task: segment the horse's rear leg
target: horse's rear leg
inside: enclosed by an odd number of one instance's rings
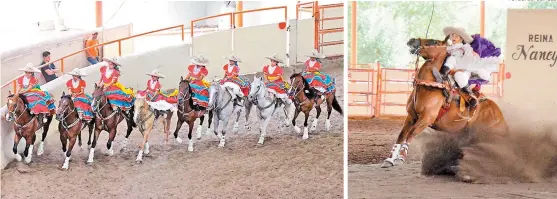
[[[126,135],[123,141],[122,142],[122,147],[120,151],[122,152],[125,151],[127,144],[129,140],[129,137],[131,133],[133,130],[134,123],[133,119],[125,119],[127,124],[127,128]],[[129,117],[133,117],[133,115],[132,115]]]
[[[249,114],[250,115],[253,104],[246,98],[245,101],[244,105],[245,109],[245,130],[247,131],[251,130],[250,122],[249,118]]]
[[[141,132],[143,135],[144,136],[142,144],[140,145],[140,149],[137,156],[136,161],[136,162],[141,163],[142,163],[142,160],[143,154],[148,154],[149,152],[148,139],[149,135],[152,130],[152,125],[151,128],[147,129],[143,132]]]
[[[174,136],[176,141],[180,144],[182,143],[182,139],[178,137],[178,133],[181,127],[184,122],[179,116],[178,118],[176,128],[174,132]]]
[[[33,135],[25,137],[26,141],[26,146],[24,152],[24,157],[25,163],[29,164],[30,163],[32,159],[33,149],[33,144],[36,138],[36,136],[33,132]]]
[[[199,119],[200,119],[199,125],[198,126],[196,130],[196,136],[199,141],[202,137],[202,127],[205,117],[203,114]]]
[[[91,149],[91,136],[92,136],[95,125],[95,121],[94,119],[88,124],[88,128],[89,134],[88,141],[87,146],[88,144],[88,149]]]
[[[71,154],[76,141],[76,136],[74,135],[75,136],[70,136],[69,145],[67,152],[65,154],[65,159],[64,163],[62,167],[62,169],[67,170],[69,167],[69,162],[71,158]],[[78,136],[80,133],[81,132],[78,132]]]
[[[315,108],[317,112],[317,114],[312,123],[312,125],[310,129],[311,131],[315,131],[317,126],[318,120],[320,116],[321,111],[321,107],[318,105],[316,105]]]
[[[237,133],[239,129],[239,119],[241,115],[241,112],[243,111],[239,111],[238,110],[237,115],[233,128],[233,133]]]
[[[213,110],[209,111],[208,116],[209,114],[208,120],[208,124],[206,134],[208,136],[216,132],[217,131],[213,131],[211,128],[211,125],[213,121],[213,111],[211,111]],[[218,127],[219,126],[215,127],[218,128]]]
[[[194,144],[192,139],[192,135],[193,127],[195,123],[195,119],[194,119],[190,121],[188,121],[188,151],[192,151],[194,150],[193,145]]]
[[[267,129],[266,128],[272,117],[270,116],[266,118],[265,119],[261,118],[260,131],[260,137],[258,143],[259,144],[263,144],[267,133]]]
[[[329,131],[331,126],[330,119],[330,118],[332,111],[334,98],[332,100],[329,98],[327,98],[327,118],[325,124],[326,130]]]
[[[94,161],[94,153],[101,130],[102,131],[101,127],[94,125],[97,127],[93,130],[95,131],[94,134],[93,139],[90,150],[89,149],[89,154],[87,163],[92,164]]]
[[[225,137],[227,130],[226,131],[228,124],[229,120],[230,121],[228,118],[223,121],[223,127],[221,131],[221,135],[222,135],[220,140],[219,143],[218,147],[222,148],[223,147],[225,146],[225,139],[226,135]]]
[[[17,147],[21,138],[21,137],[17,135],[17,132],[14,136],[14,140],[13,151],[15,157],[14,157],[18,162],[22,160],[21,154],[20,156],[18,153]]]
[[[48,115],[50,116],[46,116],[47,122],[43,124],[43,131],[41,141],[38,148],[37,155],[40,156],[44,153],[44,142],[48,132],[50,125],[52,121],[53,117],[52,115]]]

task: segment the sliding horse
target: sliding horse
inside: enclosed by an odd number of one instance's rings
[[[70,95],[65,95],[65,92],[63,92],[56,113],[56,119],[60,121],[58,125],[58,129],[60,133],[60,139],[62,146],[62,151],[64,152],[65,160],[62,169],[66,171],[69,167],[69,162],[71,158],[73,148],[75,144],[77,137],[78,141],[78,145],[82,148],[81,131],[88,126],[89,130],[89,139],[88,143],[92,142],[91,141],[91,136],[93,131],[94,125],[94,120],[88,121],[82,120],[79,116],[79,114]],[[69,139],[69,145],[67,144]]]
[[[210,111],[213,112],[214,118],[213,116],[214,129],[215,127],[214,133],[219,137],[220,141],[218,147],[224,147],[225,143],[225,137],[227,130],[228,123],[230,119],[233,114],[237,114],[236,121],[232,132],[236,132],[238,129],[238,121],[240,117],[243,108],[245,107],[246,113],[245,117],[246,119],[246,130],[249,125],[249,116],[252,106],[251,102],[248,100],[244,100],[244,107],[240,106],[235,106],[234,103],[233,91],[227,87],[219,84],[219,83],[215,81],[210,84],[209,93],[210,97],[209,102]],[[219,129],[218,129],[220,120],[224,123],[222,129],[219,134]]]
[[[197,131],[197,138],[200,139],[201,137],[202,124],[203,124],[205,116],[204,115],[206,111],[204,108],[198,106],[193,104],[192,94],[193,96],[194,94],[192,91],[188,80],[186,80],[181,77],[179,85],[178,107],[178,111],[177,113],[178,119],[176,128],[174,132],[174,137],[178,143],[182,143],[182,140],[178,137],[178,133],[183,123],[186,122],[189,128],[188,135],[188,141],[189,139],[188,147],[188,151],[193,151],[194,149],[193,147],[192,132],[195,120],[200,117],[200,122]],[[209,118],[208,122],[210,127],[212,116],[212,112],[209,112]]]
[[[163,112],[157,119],[156,116],[156,110],[154,110],[144,97],[140,97],[138,96],[134,102],[135,112],[133,119],[140,131],[143,136],[143,141],[141,145],[137,157],[135,161],[141,163],[142,161],[143,154],[149,154],[149,146],[148,139],[151,132],[155,123],[162,123],[164,128],[165,138],[165,143],[168,143],[168,140],[170,132],[170,124],[173,113],[170,109]]]
[[[47,135],[49,128],[51,121],[52,123],[53,115],[46,115],[47,122],[39,121],[36,115],[31,114],[29,108],[29,104],[25,96],[21,94],[17,94],[13,95],[10,90],[7,102],[7,108],[8,112],[6,117],[7,121],[13,122],[13,128],[15,132],[14,143],[13,148],[13,152],[17,161],[21,161],[22,157],[17,153],[17,147],[21,138],[25,138],[26,144],[24,152],[25,162],[30,163],[32,159],[33,148],[36,138],[35,132],[42,128],[43,128],[42,138],[37,155],[41,156],[44,151],[44,141]]]
[[[410,95],[407,102],[407,115],[403,127],[393,148],[391,157],[387,158],[382,165],[383,168],[390,167],[403,164],[406,159],[408,151],[408,146],[412,139],[428,127],[441,131],[459,136],[466,135],[472,135],[471,143],[481,140],[484,141],[497,138],[501,136],[506,136],[508,132],[508,127],[506,122],[500,109],[495,102],[484,97],[480,97],[479,104],[474,108],[469,106],[466,101],[465,95],[461,95],[458,88],[441,75],[439,71],[443,64],[447,56],[446,41],[427,39],[410,39],[407,44],[413,50],[410,50],[427,60],[418,70],[414,82],[414,89]],[[456,165],[444,165],[444,166],[451,167]]]
[[[267,90],[262,77],[255,77],[251,85],[250,91],[248,97],[249,101],[256,106],[258,110],[258,116],[260,120],[260,126],[259,130],[260,132],[260,136],[258,144],[263,144],[267,133],[267,127],[271,119],[274,112],[280,108],[282,103],[277,97]],[[283,108],[285,116],[285,125],[289,126],[290,122],[288,121],[290,120],[289,116],[291,112],[290,109],[293,108],[292,104],[287,105]]]
[[[94,153],[97,142],[100,134],[103,130],[109,132],[109,137],[107,143],[107,147],[108,151],[105,155],[111,156],[114,154],[112,146],[112,142],[114,141],[116,135],[118,124],[125,120],[127,124],[127,130],[125,138],[123,143],[122,150],[126,147],[127,142],[135,124],[133,121],[134,109],[133,105],[130,109],[129,115],[120,110],[114,110],[107,97],[104,90],[104,86],[99,86],[95,83],[95,88],[93,94],[93,101],[92,105],[95,116],[95,131],[92,144],[91,146],[87,163],[92,164],[94,161]]]
[[[308,120],[310,112],[314,106],[317,112],[316,118],[314,119],[310,130],[315,131],[321,113],[321,109],[320,105],[326,100],[327,104],[327,109],[328,113],[327,118],[325,124],[327,132],[330,128],[330,117],[333,108],[342,115],[343,111],[335,96],[335,90],[324,94],[325,99],[318,97],[316,89],[310,87],[305,78],[299,73],[295,73],[290,76],[291,86],[288,93],[293,99],[296,109],[294,116],[292,120],[292,124],[296,132],[300,134],[300,128],[296,126],[295,122],[300,112],[304,112],[305,116],[304,127],[304,131],[302,139],[308,139]]]

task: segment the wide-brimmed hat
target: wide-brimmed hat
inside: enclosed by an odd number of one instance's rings
[[[161,73],[160,73],[158,69],[154,69],[151,73],[147,73],[146,75],[153,76],[161,78],[165,78],[165,76]]]
[[[308,57],[318,58],[321,59],[325,58],[325,56],[321,54],[315,49],[313,49],[311,54],[305,55]]]
[[[444,28],[443,31],[445,35],[446,36],[447,36],[454,33],[462,37],[464,41],[464,42],[469,43],[473,42],[473,38],[468,34],[466,33],[465,29],[461,27],[448,26]]]
[[[32,63],[28,63],[25,67],[19,69],[20,71],[29,72],[35,73],[36,72],[41,72],[40,70],[35,67],[34,66]]]
[[[191,59],[191,63],[197,65],[206,66],[210,63],[209,62],[206,58],[201,55],[196,56],[198,57],[194,57]]]
[[[230,56],[226,57],[223,58],[230,61],[242,62],[240,61],[242,60],[238,57],[234,55],[236,54],[231,54]]]
[[[80,76],[85,76],[87,75],[78,68],[74,68],[71,72],[65,73],[69,75]]]
[[[117,62],[117,58],[103,58],[103,61],[110,62],[111,62],[118,66],[121,66],[121,64]]]
[[[276,53],[272,55],[273,56],[267,57],[265,58],[276,61],[279,63],[283,63],[283,60],[281,58],[276,55]]]

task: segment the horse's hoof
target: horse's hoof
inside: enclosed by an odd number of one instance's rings
[[[301,129],[299,127],[295,126],[294,127],[295,132],[299,134],[301,131]]]
[[[22,161],[22,158],[20,154],[15,154],[15,156],[14,156],[17,162],[18,160],[18,162]]]
[[[61,168],[61,170],[66,171],[69,169],[69,165],[64,164]]]
[[[194,150],[193,146],[191,145],[188,146],[188,151],[191,152],[195,151]]]
[[[394,162],[394,166],[398,166],[404,164],[404,160],[400,159],[395,159]]]
[[[31,160],[31,155],[29,155],[29,156],[24,158],[24,160],[26,164],[30,164],[32,159]]]
[[[264,143],[264,138],[262,137],[261,136],[258,142],[259,145],[263,145]]]
[[[178,144],[182,144],[183,142],[181,138],[178,137],[175,139]]]
[[[125,148],[124,147],[120,149],[120,153],[122,153],[127,149]]]
[[[209,127],[206,132],[206,135],[209,136],[213,134],[213,132]]]
[[[91,145],[89,143],[87,146],[88,150],[92,149],[91,148]]]
[[[465,176],[461,176],[460,179],[463,183],[464,182],[470,183],[474,181],[472,177],[468,175],[463,175]]]
[[[113,149],[108,150],[105,154],[107,156],[112,156],[114,153]]]
[[[44,154],[44,142],[40,142],[39,147],[37,151],[37,155],[40,156],[43,154]]]
[[[197,139],[201,139],[202,135],[202,126],[198,126],[196,130]]]
[[[381,165],[381,168],[389,168],[394,166],[394,164],[392,162],[388,161],[385,160]]]
[[[325,123],[326,130],[329,131],[331,127],[331,124],[329,119],[327,119]]]
[[[458,169],[459,171],[458,166],[450,166],[449,168],[449,172],[450,171],[456,174],[457,172],[458,174]]]
[[[247,131],[251,130],[251,126],[245,126],[245,128]]]
[[[316,128],[318,121],[317,119],[314,119],[312,123],[312,125],[310,129],[311,131],[315,131],[316,129]]]
[[[136,163],[140,164],[143,163],[143,160],[139,158],[137,160],[136,158]]]
[[[305,140],[309,138],[308,129],[306,126],[304,129],[304,132],[302,138],[303,139]]]
[[[93,161],[89,161],[89,159],[86,164],[88,165],[86,166],[93,166]]]

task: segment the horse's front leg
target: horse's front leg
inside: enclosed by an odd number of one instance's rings
[[[325,124],[326,130],[329,131],[331,126],[330,119],[330,118],[332,111],[332,107],[333,99],[335,98],[331,99],[327,98],[327,118]]]
[[[192,137],[192,133],[195,122],[195,118],[191,119],[192,118],[189,118],[188,123],[188,151],[190,151],[190,152],[194,150],[194,145],[193,147],[194,143]]]
[[[14,136],[14,142],[13,149],[14,157],[18,162],[22,160],[21,154],[20,156],[18,153],[17,147],[21,138],[17,133]]]
[[[33,149],[33,144],[36,138],[36,136],[33,132],[33,134],[25,137],[26,142],[26,146],[24,152],[24,157],[25,163],[29,164],[30,163],[32,159]]]
[[[127,128],[126,135],[123,141],[122,142],[122,147],[120,151],[121,152],[125,151],[127,144],[129,140],[130,135],[133,130],[133,127],[134,123],[132,118],[131,117],[133,117],[133,115],[131,115],[129,120],[126,116],[125,119],[127,124]]]
[[[301,131],[301,129],[300,128],[296,126],[296,120],[299,115],[301,111],[300,109],[296,108],[295,111],[294,115],[292,119],[292,124],[294,129],[296,133],[300,133]]]
[[[63,170],[67,170],[69,168],[69,164],[71,157],[72,151],[76,141],[76,135],[72,135],[74,136],[70,136],[69,145],[68,149],[65,154],[65,159],[64,163],[62,167]],[[80,129],[79,129],[77,130],[82,130]],[[80,134],[80,132],[77,133]]]
[[[91,149],[91,141],[92,141],[91,139],[93,132],[95,128],[95,119],[94,119],[88,123],[88,129],[89,135],[87,145],[88,145],[88,149]]]
[[[90,164],[92,164],[94,161],[94,155],[95,147],[96,147],[99,136],[102,130],[102,127],[100,127],[95,123],[96,128],[94,129],[95,131],[93,136],[93,140],[91,146],[91,148],[89,150],[89,154],[87,163]]]
[[[239,129],[239,119],[241,115],[242,111],[238,111],[236,114],[236,118],[233,129],[233,133],[237,133]]]
[[[218,147],[221,148],[225,146],[225,140],[227,129],[226,131],[229,121],[230,121],[229,118],[227,118],[223,120],[223,128],[221,130],[221,135]]]
[[[391,155],[389,158],[385,159],[381,166],[382,168],[386,168],[402,164],[405,160],[407,156],[408,149],[408,145],[406,141],[408,136],[409,131],[414,125],[412,121],[412,116],[408,115],[406,118],[401,131],[399,134],[398,138],[391,151]]]
[[[213,120],[213,110],[212,110],[208,112],[209,117],[208,118],[208,124],[206,134],[208,136],[216,132],[211,129],[211,125],[214,121]],[[218,125],[217,126],[218,128]]]
[[[111,157],[114,153],[114,151],[112,147],[112,144],[115,138],[117,130],[116,131],[116,127],[114,127],[109,129],[109,137],[107,143],[107,152],[104,154]]]
[[[37,155],[40,156],[44,153],[44,145],[45,139],[47,135],[48,131],[50,127],[50,125],[53,119],[53,116],[51,115],[47,116],[46,115],[47,122],[43,124],[43,131],[41,141],[38,148]]]
[[[180,129],[184,122],[183,118],[181,117],[184,117],[179,115],[178,118],[176,128],[174,132],[174,136],[177,143],[182,144],[182,139],[178,137],[178,133]]]
[[[316,129],[316,125],[317,127],[318,120],[320,116],[321,111],[321,107],[318,105],[316,105],[315,108],[317,113],[315,118],[314,119],[312,123],[312,125],[310,129],[311,131],[315,131]]]
[[[205,117],[203,114],[199,119],[200,119],[199,125],[198,126],[196,130],[196,136],[199,141],[202,137],[202,127]]]
[[[304,111],[305,120],[304,121],[304,130],[303,134],[302,139],[307,139],[309,138],[308,129],[308,120],[310,113],[311,109]]]
[[[270,116],[269,116],[265,118],[261,118],[260,131],[260,137],[258,143],[262,145],[263,144],[267,133],[267,129],[266,128],[272,117]]]
[[[143,136],[144,137],[141,146],[140,144],[140,149],[137,156],[136,161],[138,163],[142,163],[142,160],[143,154],[149,154],[148,137],[152,129],[152,127],[148,129],[147,129],[143,132],[141,132]]]

